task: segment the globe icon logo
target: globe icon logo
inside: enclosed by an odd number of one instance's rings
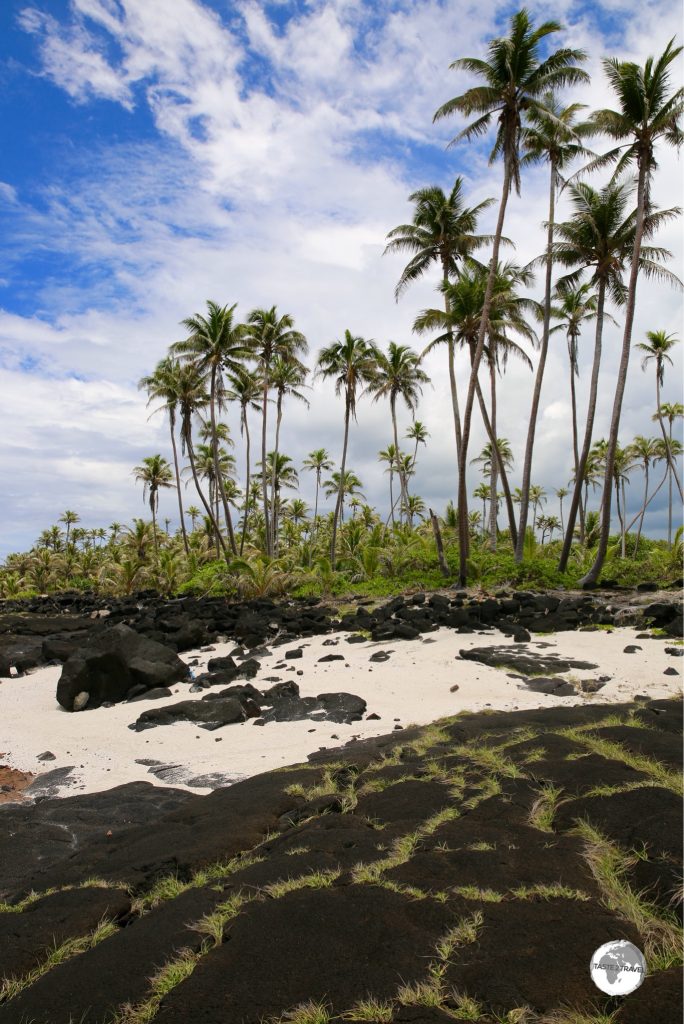
[[[637,947],[627,940],[616,940],[604,944],[595,951],[590,962],[590,974],[595,985],[603,992],[612,996],[625,996],[636,990],[642,983],[646,975],[646,963],[643,954]]]

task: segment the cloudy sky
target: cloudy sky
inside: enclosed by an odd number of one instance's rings
[[[446,146],[459,121],[431,123],[435,109],[470,83],[448,67],[457,56],[481,54],[488,38],[504,30],[513,6],[494,0],[38,0],[5,0],[0,6],[0,98],[3,138],[0,168],[0,487],[0,556],[25,547],[66,508],[77,509],[86,525],[104,526],[145,512],[130,470],[143,456],[168,449],[165,423],[149,415],[136,383],[183,333],[178,321],[203,307],[207,298],[238,305],[238,315],[269,304],[292,313],[313,354],[347,329],[371,339],[422,345],[410,330],[417,311],[435,303],[434,279],[413,286],[397,304],[392,294],[403,260],[383,255],[385,233],[410,217],[409,192],[430,182],[449,188],[457,174],[464,175],[469,202],[499,195],[500,167],[488,167],[485,145]],[[599,63],[603,55],[642,60],[682,30],[679,0],[561,0],[552,6],[534,1],[531,13],[563,21],[553,44],[586,47],[593,84],[571,96],[594,107],[612,103]],[[418,413],[432,435],[413,487],[440,511],[455,492],[455,465],[444,359],[439,350],[425,364],[433,380]],[[558,335],[547,363],[533,479],[550,490],[566,484],[570,475],[568,378],[564,343]],[[310,408],[286,407],[282,448],[299,463],[308,450],[322,445],[339,458],[343,409],[326,386],[316,385]],[[387,483],[375,456],[391,439],[387,409],[364,400],[353,433],[350,460],[372,505],[384,506]],[[542,252],[547,182],[542,168],[525,174],[522,198],[512,200],[505,232],[517,242],[516,260],[524,262]],[[502,383],[499,431],[522,453],[533,377],[511,364]],[[634,339],[650,328],[681,332],[682,296],[662,285],[640,285]],[[622,439],[653,433],[654,379],[633,359],[624,407]],[[621,332],[608,328],[596,436],[606,434]],[[682,168],[675,153],[662,156],[654,194],[661,207],[682,203]],[[664,231],[659,241],[675,253],[671,269],[682,274],[681,221]],[[665,399],[680,401],[682,363],[680,351],[666,381]],[[650,533],[662,533],[667,512],[662,501],[650,522]],[[590,343],[583,345],[580,390],[587,386]],[[161,515],[174,515],[173,495],[163,495]],[[475,455],[485,439],[478,423],[472,445]],[[482,220],[482,230],[493,227],[493,213]],[[637,506],[638,478],[629,501]]]

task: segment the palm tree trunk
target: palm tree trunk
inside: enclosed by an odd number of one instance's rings
[[[159,558],[158,538],[157,533],[156,515],[155,500],[156,492],[151,489],[150,496],[150,504],[153,526],[153,535],[156,561],[158,562]]]
[[[647,160],[644,156],[640,162],[637,193],[637,211],[634,242],[627,300],[625,310],[625,318],[622,349],[612,413],[606,456],[604,495],[599,542],[595,560],[589,571],[579,582],[583,586],[596,584],[604,562],[609,541],[611,513],[611,495],[610,484],[614,470],[615,456],[617,448],[622,406],[629,364],[639,268],[645,216]]]
[[[621,540],[621,556],[624,560],[626,556],[626,521],[627,517],[626,494],[626,487],[624,477],[621,483],[622,499],[622,516],[621,525],[622,529]]]
[[[264,515],[266,554],[270,556],[272,554],[269,512],[269,505],[267,489],[266,476],[267,420],[268,384],[267,366],[264,364],[263,398],[262,431],[261,449],[262,479],[262,495]]]
[[[455,346],[452,328],[448,325],[447,332],[448,363],[450,386],[456,445],[457,461],[459,460],[462,441],[461,421],[458,400],[457,384],[455,373]],[[449,283],[448,269],[446,257],[444,254],[442,258],[443,278],[443,284],[446,288]],[[445,290],[444,295],[445,309],[448,324],[451,310],[449,298]]]
[[[671,453],[672,426],[670,423],[669,438],[669,443],[667,447],[668,463],[669,474],[668,487],[669,498],[668,499],[668,547],[672,548],[672,529],[673,507],[672,481],[674,464]]]
[[[490,521],[489,526],[491,549],[495,551],[497,547],[498,509],[497,491],[498,485],[498,448],[497,429],[496,378],[494,353],[491,351],[489,364],[491,409],[490,421],[494,442],[489,441],[492,446],[490,473],[490,491],[491,495],[490,510]],[[490,347],[492,343],[490,338]]]
[[[212,509],[203,492],[197,474],[193,447],[191,438],[187,435],[186,442],[191,470],[196,489],[210,521],[216,538],[227,562],[229,562],[228,552],[222,535],[215,518]]]
[[[314,535],[317,536],[318,528],[318,505],[320,481],[321,472],[318,468],[316,471],[316,483],[315,500],[314,523]]]
[[[679,491],[680,501],[684,501],[684,495],[682,491],[682,485],[677,472],[675,462],[671,453],[672,427],[670,423],[669,438],[669,444],[661,412],[660,374],[657,368],[656,376],[657,416],[663,437],[666,450],[667,462],[670,469],[670,474],[674,476]],[[668,543],[671,547],[671,521],[670,523],[668,537]],[[672,485],[670,480],[669,489],[671,493]],[[670,509],[671,507],[672,499],[670,494]]]
[[[548,350],[551,310],[552,262],[552,253],[554,230],[556,184],[557,174],[555,162],[552,158],[550,167],[549,218],[548,222],[543,331],[538,364],[535,379],[523,467],[518,537],[515,552],[515,560],[518,564],[523,560],[529,505],[529,494],[535,435],[544,373]]]
[[[278,550],[278,543],[276,517],[276,483],[280,428],[282,419],[282,395],[279,391],[277,401],[277,412],[274,455],[271,477],[271,550],[274,556],[277,556]]]
[[[644,491],[644,498],[641,510],[638,516],[639,521],[633,554],[635,557],[638,550],[644,520],[648,497],[649,473],[649,460],[645,458],[644,463],[645,482]]]
[[[242,531],[240,545],[240,556],[242,556],[246,538],[249,503],[250,483],[250,450],[251,444],[246,405],[242,411],[242,417],[246,441],[246,481]]]
[[[398,441],[398,434],[396,414],[396,402],[395,397],[393,394],[390,400],[391,416],[392,418],[395,454],[400,485],[400,524],[405,512],[408,519],[408,505],[406,491],[406,485],[402,466],[400,456]]]
[[[517,537],[517,530],[513,500],[505,466],[497,445],[493,442],[494,434],[478,379],[476,386],[478,401],[485,428],[491,444],[494,443],[493,452],[497,462],[499,475],[504,493],[509,524],[509,532],[513,548],[515,548]],[[483,537],[486,531],[486,516],[483,522]]]
[[[331,568],[335,569],[336,549],[336,541],[338,522],[342,508],[346,460],[348,440],[350,413],[350,400],[347,394],[345,404],[344,435],[342,456],[340,472],[340,479],[335,509],[334,513],[330,553]]]
[[[564,527],[563,504],[563,497],[560,497],[559,501],[560,507],[561,532],[564,535]]]
[[[170,415],[169,420],[176,484],[181,529],[182,533],[184,548],[186,555],[189,553],[189,548],[186,530],[184,520],[184,514],[181,491],[181,485],[178,458],[175,436],[175,419],[173,415]]]
[[[210,392],[210,406],[213,456],[216,488],[221,499],[231,548],[233,555],[237,556],[237,548],[232,524],[232,520],[223,482],[218,455],[218,448],[217,429],[215,411],[216,387],[216,366],[212,366]],[[218,513],[217,515],[217,527],[218,525]]]
[[[578,480],[579,458],[579,449],[577,415],[576,384],[575,380],[576,372],[576,339],[569,339],[570,363],[570,383],[572,418],[573,448],[573,459],[575,480]],[[580,496],[578,508],[580,523],[580,543],[584,544],[585,528],[585,504]],[[562,535],[566,532],[562,526]]]
[[[599,283],[594,353],[584,438],[575,480],[564,541],[558,567],[560,572],[566,571],[571,548],[578,509],[584,484],[584,475],[591,446],[597,399],[600,366],[601,360],[605,297],[605,281],[602,277]],[[588,489],[584,504],[585,516],[587,509]]]
[[[493,244],[492,254],[485,292],[476,348],[473,359],[463,419],[462,436],[458,470],[459,574],[459,584],[464,587],[467,582],[467,562],[469,550],[468,508],[467,499],[467,457],[476,385],[489,319],[498,264],[500,246],[506,211],[512,180],[510,162],[506,160],[504,170],[502,192]]]

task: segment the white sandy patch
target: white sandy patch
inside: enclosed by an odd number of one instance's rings
[[[610,681],[597,694],[557,697],[532,692],[502,670],[458,658],[459,650],[514,643],[496,631],[462,635],[444,627],[413,641],[349,644],[344,633],[331,634],[337,646],[324,646],[325,636],[304,639],[278,647],[259,659],[262,668],[252,684],[267,689],[266,675],[295,680],[303,697],[342,690],[365,698],[368,712],[381,717],[348,725],[308,720],[255,727],[252,720],[210,732],[185,721],[136,733],[128,728],[144,710],[207,693],[190,694],[187,683],[174,684],[172,697],[74,713],[63,711],[54,698],[61,667],[45,667],[27,676],[0,680],[0,750],[11,767],[38,774],[67,766],[75,768],[59,795],[96,791],[139,780],[165,785],[180,784],[158,779],[135,760],[144,758],[188,768],[188,778],[217,772],[234,781],[278,767],[301,762],[318,749],[336,747],[356,737],[366,738],[390,732],[396,725],[425,724],[464,710],[477,711],[486,708],[509,710],[577,704],[626,702],[638,694],[658,699],[681,693],[681,676],[663,675],[670,665],[680,670],[683,661],[665,654],[664,648],[673,642],[662,639],[636,640],[636,629],[622,628],[611,632],[569,632],[533,636],[531,643],[514,647],[533,653],[551,653],[595,663],[599,668],[565,673],[572,680],[610,676]],[[210,653],[185,652],[184,661],[200,660],[194,671],[201,672],[210,658],[228,654],[236,645],[216,644]],[[273,667],[283,660],[286,649],[303,646],[304,656],[277,670]],[[368,663],[375,650],[392,651],[388,662]],[[345,662],[319,663],[318,658],[331,653],[344,655]],[[45,763],[36,758],[48,749],[56,759]],[[642,650],[624,655],[625,646],[635,642]],[[192,787],[194,793],[208,792],[207,788]]]

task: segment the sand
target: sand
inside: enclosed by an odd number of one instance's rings
[[[193,697],[187,684],[174,684],[173,697],[71,713],[61,710],[54,697],[61,666],[43,668],[22,677],[0,679],[0,748],[4,753],[3,762],[15,770],[38,775],[73,765],[70,775],[47,791],[60,796],[94,792],[135,781],[177,786],[198,793],[278,767],[305,761],[308,755],[322,748],[333,748],[357,737],[366,738],[390,732],[398,725],[424,724],[463,711],[523,709],[587,703],[621,703],[642,695],[652,699],[673,696],[681,692],[681,676],[663,675],[666,668],[680,669],[682,661],[664,652],[674,642],[662,639],[637,640],[635,629],[621,628],[613,631],[571,632],[534,636],[529,644],[516,647],[589,661],[599,666],[594,670],[577,670],[564,674],[575,682],[604,675],[612,677],[597,694],[556,697],[532,692],[502,670],[457,658],[461,649],[514,643],[497,631],[464,635],[443,628],[410,642],[347,644],[345,633],[336,633],[337,646],[324,646],[325,636],[310,638],[274,650],[260,659],[261,669],[253,685],[268,687],[263,677],[295,678],[303,697],[344,690],[363,697],[377,718],[345,725],[308,720],[255,727],[251,720],[210,732],[185,721],[136,733],[128,728],[145,709]],[[210,652],[189,651],[182,655],[185,661],[200,660],[194,671],[200,672],[209,658],[229,653],[235,644],[216,644]],[[303,646],[303,659],[288,663],[289,670],[273,670],[290,646]],[[176,768],[157,777],[135,759],[152,760]],[[369,664],[370,654],[379,649],[393,652],[387,662]],[[318,663],[319,657],[332,653],[345,655],[345,662]],[[642,650],[626,655],[623,648],[635,642]],[[54,754],[54,761],[37,760],[46,750]]]

